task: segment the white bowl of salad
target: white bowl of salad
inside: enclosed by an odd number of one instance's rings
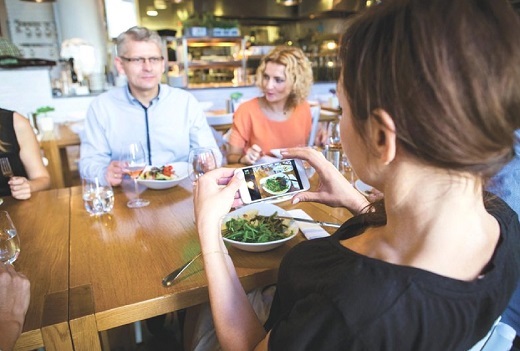
[[[254,252],[262,252],[274,249],[282,245],[293,238],[298,234],[299,228],[296,223],[292,220],[276,218],[276,215],[285,216],[291,216],[288,212],[281,208],[275,205],[267,203],[257,203],[248,205],[231,212],[224,218],[222,226],[222,236],[224,241],[232,246],[245,251]]]
[[[140,175],[137,183],[142,184],[151,189],[159,190],[171,188],[175,186],[188,176],[188,162],[177,162],[161,166],[147,166]]]

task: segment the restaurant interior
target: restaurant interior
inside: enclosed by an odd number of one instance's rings
[[[337,120],[340,113],[335,92],[338,75],[338,40],[348,18],[366,7],[376,5],[379,0],[0,0],[0,36],[17,46],[22,56],[9,62],[0,51],[0,107],[17,111],[28,118],[37,133],[45,162],[51,176],[53,191],[35,194],[33,199],[20,205],[14,199],[3,199],[20,232],[27,235],[22,239],[19,266],[42,274],[48,280],[31,284],[35,299],[31,304],[24,330],[15,350],[182,350],[182,337],[178,331],[183,309],[208,300],[201,262],[189,268],[185,278],[171,288],[165,288],[159,283],[166,273],[197,253],[198,245],[192,215],[191,183],[189,179],[167,190],[144,190],[142,196],[150,200],[150,206],[134,215],[127,209],[124,189],[117,193],[113,213],[99,217],[88,217],[84,209],[78,166],[80,137],[87,109],[96,96],[115,87],[125,85],[125,78],[118,74],[113,63],[115,53],[114,38],[129,27],[139,25],[157,31],[163,39],[165,63],[162,83],[190,91],[203,105],[210,125],[218,136],[223,136],[231,125],[236,104],[259,95],[255,82],[255,73],[262,57],[276,45],[292,45],[302,48],[312,65],[314,82],[308,101],[319,107],[317,118],[326,125]],[[274,283],[278,264],[284,253],[303,238],[251,259],[252,254],[235,249],[230,252],[239,270],[241,281],[246,289]],[[302,209],[317,220],[341,223],[352,215],[345,210],[310,204],[298,207],[288,204],[284,208],[288,210]],[[142,320],[165,315],[166,335],[153,335]],[[27,258],[31,256],[49,256],[44,265]],[[39,227],[40,237],[31,245],[29,240],[34,229]],[[138,268],[128,263],[134,256],[142,264]],[[520,12],[520,0],[510,0],[515,8]],[[62,231],[70,234],[65,238],[50,234]],[[88,243],[89,236],[100,240],[97,244]],[[55,213],[66,213],[67,217],[56,219]],[[158,240],[147,241],[145,236],[156,236]],[[49,213],[45,218],[37,217],[36,213]],[[22,215],[32,213],[29,219]]]

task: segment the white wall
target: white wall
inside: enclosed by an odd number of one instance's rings
[[[37,108],[44,106],[51,106],[55,108],[55,118],[58,121],[84,114],[94,96],[83,96],[63,98],[53,98],[51,91],[49,76],[49,68],[43,67],[41,68],[0,69],[0,107],[19,112],[27,117],[30,113],[35,112]]]

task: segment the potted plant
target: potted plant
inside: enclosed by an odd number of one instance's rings
[[[51,112],[55,111],[55,108],[48,106],[39,107],[33,115],[33,127],[37,127],[40,132],[48,132],[53,131],[54,127],[54,122],[52,116],[47,115]]]
[[[215,20],[213,26],[213,36],[220,37],[235,37],[240,36],[240,31],[238,28],[238,21],[236,20],[226,20],[218,19],[220,20]]]
[[[208,36],[208,23],[207,18],[198,14],[195,14],[182,21],[183,31],[184,36],[189,37],[203,37]]]

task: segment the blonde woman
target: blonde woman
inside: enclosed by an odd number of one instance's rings
[[[311,65],[300,48],[285,46],[278,46],[265,56],[257,70],[257,85],[262,91],[263,95],[241,104],[234,115],[233,125],[229,139],[227,162],[232,163],[254,164],[263,154],[269,154],[271,149],[283,148],[306,145],[311,131],[311,111],[306,99],[312,86],[313,78]]]
[[[38,142],[31,126],[28,120],[18,113],[0,108],[0,158],[7,158],[11,167],[13,172],[13,176],[6,176],[2,175],[0,179],[0,196],[6,196],[11,195],[15,198],[21,200],[29,199],[32,193],[50,188],[50,177],[48,172],[43,163]]]

